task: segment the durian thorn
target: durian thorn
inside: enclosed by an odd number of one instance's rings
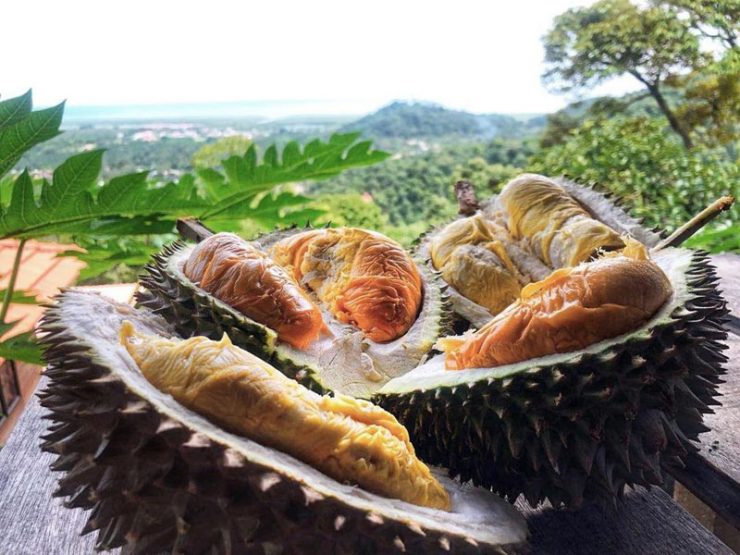
[[[668,237],[660,242],[653,250],[656,251],[668,247],[677,247],[701,229],[705,225],[722,212],[728,210],[734,202],[734,197],[728,195],[722,197],[715,201],[690,220],[676,230]]]

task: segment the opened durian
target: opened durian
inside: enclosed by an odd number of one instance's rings
[[[417,282],[409,265],[381,265],[389,281],[375,279],[376,292],[364,290],[367,266],[355,257],[367,232],[294,231],[273,234],[254,243],[285,273],[285,279],[298,283],[322,312],[327,329],[316,325],[317,345],[329,345],[330,362],[275,340],[274,330],[256,326],[180,274],[190,250],[174,249],[161,256],[143,284],[150,290],[140,300],[173,322],[184,335],[202,334],[218,339],[225,328],[238,345],[249,347],[269,345],[270,361],[284,373],[312,386],[374,400],[405,424],[421,459],[449,469],[451,475],[493,489],[515,500],[522,493],[532,505],[548,499],[553,505],[579,506],[585,499],[611,502],[629,485],[663,484],[662,466],[680,463],[704,428],[701,417],[715,401],[724,355],[722,319],[727,313],[705,255],[682,248],[657,248],[660,236],[647,230],[604,195],[570,182],[527,174],[513,181],[476,213],[424,236],[418,254],[429,259],[430,269],[416,267],[421,283],[422,299],[418,316],[405,335],[386,344],[363,339],[364,348],[348,351],[343,344],[366,333],[403,334],[413,307]],[[447,281],[455,312],[474,326],[467,336],[441,338],[436,345],[445,352],[413,368],[407,358],[393,368],[396,349],[410,337],[430,337],[416,328],[441,330],[441,318],[426,319],[424,314],[439,314],[441,299],[428,272],[434,269]],[[370,387],[357,370],[369,359],[384,375]],[[336,302],[356,281],[360,284],[357,303]],[[386,291],[394,291],[398,311],[385,311]],[[396,314],[382,326],[372,326],[374,314]],[[353,312],[357,308],[370,319],[364,321]]]
[[[455,312],[474,326],[466,335],[441,338],[436,347],[445,352],[384,386],[374,399],[407,426],[422,459],[450,468],[452,475],[486,486],[515,500],[522,493],[532,505],[548,499],[553,505],[579,506],[584,500],[610,501],[629,485],[663,484],[662,467],[682,464],[680,458],[697,447],[692,443],[704,429],[701,418],[715,403],[724,357],[722,322],[727,309],[715,286],[717,280],[705,254],[679,248],[656,248],[660,237],[646,230],[602,194],[567,181],[526,174],[514,180],[472,216],[454,222],[423,237],[419,248],[448,283]],[[472,294],[483,270],[500,274],[506,271],[520,284],[514,302],[503,308],[482,302]],[[478,265],[491,267],[466,274],[469,266],[459,265],[448,278],[443,254],[477,245],[490,250],[491,237],[505,246],[493,249],[498,259],[489,264],[488,255],[477,257]],[[511,299],[513,287],[499,286],[488,298]]]
[[[92,293],[71,290],[64,292],[47,312],[40,330],[46,348],[48,389],[40,396],[53,421],[42,448],[58,455],[52,469],[64,472],[55,495],[67,498],[67,506],[93,510],[83,532],[98,531],[97,549],[122,547],[125,554],[178,553],[261,554],[364,553],[516,553],[526,538],[526,525],[513,508],[490,492],[463,486],[430,469],[416,457],[406,430],[389,414],[370,403],[343,396],[323,397],[288,379],[264,361],[232,345],[227,335],[217,342],[200,336],[185,340],[176,336],[167,321],[145,309],[137,310]]]
[[[601,253],[625,248],[625,236],[649,246],[656,245],[659,236],[640,227],[639,223],[602,194],[563,179],[555,180],[537,174],[524,174],[509,182],[498,195],[485,202],[474,215],[456,220],[424,235],[418,247],[419,255],[429,260],[429,264],[451,286],[448,290],[455,313],[474,327],[480,327],[516,299],[520,290],[529,283],[542,280],[559,268],[572,267]],[[450,267],[448,260],[455,254],[463,252],[472,244],[493,252],[500,262],[492,264],[487,260],[490,256],[476,256],[476,265]],[[506,277],[481,283],[480,277],[494,272]]]
[[[225,331],[235,344],[277,365],[287,374],[316,391],[333,390],[358,397],[368,397],[390,379],[417,367],[446,328],[445,299],[435,277],[424,265],[416,263],[397,243],[375,232],[351,228],[276,231],[250,243],[228,233],[215,234],[195,246],[177,244],[156,256],[141,284],[147,289],[138,296],[138,302],[164,316],[182,336],[203,335],[218,340]]]

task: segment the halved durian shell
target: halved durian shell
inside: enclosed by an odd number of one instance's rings
[[[659,235],[642,227],[640,220],[634,218],[618,204],[614,196],[579,184],[564,178],[550,178],[562,187],[574,198],[595,218],[608,225],[621,234],[627,234],[649,247],[654,247],[660,239]],[[487,309],[462,295],[453,287],[449,285],[447,290],[453,310],[457,316],[475,328],[480,328],[493,316]],[[434,227],[420,237],[414,250],[415,255],[426,261],[427,266],[437,275],[439,274],[432,263],[430,253],[430,242],[447,224]],[[542,273],[543,263],[532,254],[528,255],[525,248],[512,239],[512,243],[515,247],[525,267],[529,268],[531,276],[534,281],[542,279],[550,272]],[[500,218],[500,206],[495,195],[481,203],[480,210],[483,216],[504,226]]]
[[[437,278],[424,264],[417,262],[424,289],[424,296],[418,317],[407,333],[394,341],[383,344],[372,342],[353,326],[340,323],[327,309],[322,309],[325,320],[334,337],[324,336],[303,351],[277,341],[277,334],[265,325],[258,323],[204,291],[184,275],[182,268],[194,246],[176,243],[155,256],[140,282],[146,290],[137,295],[138,303],[162,315],[184,337],[202,335],[218,340],[225,331],[235,344],[272,363],[286,374],[314,391],[335,391],[361,398],[368,398],[387,381],[412,369],[424,360],[438,337],[447,331],[449,311],[446,298]],[[275,241],[305,230],[296,228],[272,233],[261,237],[253,244],[266,251]]]
[[[630,333],[594,344],[584,350],[538,358],[500,367],[454,371],[445,370],[443,354],[384,386],[374,400],[405,424],[420,456],[427,462],[448,467],[452,475],[490,488],[513,500],[521,494],[533,505],[548,499],[553,505],[579,506],[585,499],[610,503],[630,485],[663,484],[662,466],[681,463],[680,457],[697,449],[692,442],[706,429],[701,418],[716,402],[717,388],[723,369],[726,332],[722,326],[727,309],[715,286],[717,280],[706,255],[685,249],[671,248],[654,252],[654,261],[661,266],[673,286],[673,297],[644,325]],[[652,235],[642,235],[642,241],[652,240]]]
[[[526,524],[513,508],[491,493],[439,477],[452,496],[453,512],[439,511],[371,494],[356,487],[341,484],[286,454],[224,431],[151,386],[118,340],[118,332],[125,319],[146,333],[172,336],[171,326],[148,310],[137,310],[92,293],[69,290],[60,295],[45,316],[41,327],[42,341],[46,348],[48,387],[40,396],[52,422],[42,448],[59,456],[51,468],[63,472],[55,496],[66,498],[67,506],[92,510],[83,534],[98,530],[97,549],[123,548],[123,554],[180,553],[248,554],[379,553],[516,553],[526,540]]]

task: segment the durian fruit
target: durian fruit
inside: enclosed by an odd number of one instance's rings
[[[548,178],[534,174],[524,174],[507,183],[497,198],[507,217],[507,226],[513,238],[517,240],[525,240],[535,254],[552,269],[577,265],[603,250],[613,250],[623,247],[624,243],[619,234],[604,223],[594,218],[563,188]]]
[[[584,349],[603,340],[627,333],[645,323],[666,301],[672,293],[670,282],[658,265],[648,259],[645,247],[636,243],[630,245],[629,251],[616,256],[609,256],[571,268],[564,268],[554,272],[544,280],[526,286],[517,301],[498,314],[479,330],[466,336],[441,339],[438,344],[447,355],[445,366],[449,369],[485,368],[520,362],[525,360]]]
[[[125,321],[121,329],[120,340],[148,381],[180,403],[228,430],[288,453],[341,482],[355,483],[366,490],[419,505],[448,510],[451,504],[447,492],[416,457],[406,431],[393,416],[368,402],[345,396],[321,396],[307,389],[255,356],[234,346],[226,335],[218,342],[202,337],[195,337],[182,341],[139,333],[131,322]]]
[[[442,278],[456,289],[460,294],[495,314],[502,310],[517,298],[521,289],[528,281],[519,271],[507,249],[516,248],[513,242],[507,240],[507,232],[503,227],[485,219],[480,213],[471,217],[459,219],[448,225],[430,241],[430,257],[435,268],[440,271]]]
[[[599,222],[588,225],[599,231],[602,224],[617,232],[622,245],[611,244],[610,234],[595,233],[580,244],[577,237],[557,240],[557,233],[571,218],[563,216],[560,223],[538,222],[552,231],[550,247],[559,241],[557,249],[545,248],[542,236],[526,231],[514,243],[544,264],[543,252],[550,252],[550,262],[558,257],[591,258],[594,237],[609,238],[597,251],[596,258],[571,268],[553,268],[544,277],[529,276],[532,282],[523,287],[516,302],[496,315],[468,309],[475,304],[458,293],[452,297],[456,311],[480,329],[463,336],[441,339],[437,345],[447,352],[386,383],[373,399],[404,423],[422,460],[449,468],[452,476],[490,488],[513,500],[523,494],[532,505],[548,500],[555,506],[577,507],[587,500],[612,504],[628,485],[662,485],[664,466],[681,465],[681,457],[697,448],[693,442],[706,428],[701,419],[715,404],[723,367],[726,332],[722,326],[727,309],[716,288],[717,279],[705,253],[679,248],[658,246],[659,236],[644,229],[604,195],[560,179],[557,185]],[[508,216],[496,198],[484,204],[479,217],[505,227]],[[440,229],[425,237],[420,246],[428,251]],[[526,176],[518,182],[529,180],[540,186],[541,176]],[[587,218],[580,212],[573,216],[580,225]]]
[[[340,228],[305,231],[283,239],[272,245],[270,252],[277,263],[289,268],[295,278],[315,293],[319,300],[327,305],[332,313],[340,322],[352,324],[362,331],[365,336],[374,342],[385,343],[392,341],[407,333],[416,318],[423,297],[421,276],[414,262],[399,244],[378,233],[355,228]]]
[[[318,338],[324,326],[321,311],[288,273],[257,248],[241,240],[233,234],[223,233],[214,236],[196,246],[183,267],[183,273],[205,291],[253,319],[273,328],[280,339],[301,350]]]
[[[482,203],[479,212],[466,218],[461,218],[432,230],[420,238],[416,252],[450,286],[448,291],[454,311],[461,320],[476,328],[482,326],[514,300],[514,279],[489,281],[481,285],[481,276],[496,271],[496,266],[478,253],[474,264],[447,268],[438,253],[464,251],[469,244],[486,245],[480,238],[480,229],[495,230],[487,234],[496,237],[496,253],[503,262],[508,275],[515,276],[520,288],[545,278],[556,269],[572,266],[605,252],[619,250],[625,246],[625,235],[652,248],[661,239],[657,234],[642,228],[639,221],[633,218],[608,196],[564,179],[554,179],[534,174],[524,174],[509,182],[500,194]]]
[[[424,507],[387,497],[333,479],[307,463],[268,445],[272,438],[284,447],[292,432],[290,421],[295,408],[274,412],[275,403],[289,403],[297,395],[308,406],[317,406],[321,398],[293,384],[289,392],[281,392],[276,383],[286,384],[270,366],[230,345],[227,338],[220,343],[200,338],[181,341],[165,320],[145,309],[137,310],[92,293],[70,290],[62,293],[46,313],[40,331],[46,348],[48,388],[40,395],[52,421],[42,447],[58,456],[51,468],[62,473],[55,496],[66,498],[66,505],[92,511],[83,533],[97,531],[97,549],[121,548],[124,555],[160,553],[197,554],[244,554],[507,553],[517,553],[526,539],[526,525],[513,508],[489,492],[456,483],[435,471],[435,481],[445,489],[451,502],[450,511]],[[335,416],[329,418],[329,425],[349,426],[346,420],[366,420],[390,432],[381,434],[384,442],[391,436],[405,444],[405,430],[378,408],[340,397],[325,401]],[[300,443],[305,460],[311,460],[311,439],[315,439],[317,452],[326,447],[327,436],[318,420],[315,433]],[[260,442],[227,430],[251,431],[260,436]],[[244,423],[264,410],[263,423]],[[202,417],[184,404],[201,411]]]
[[[314,391],[335,391],[367,399],[388,380],[409,371],[426,357],[438,337],[446,331],[448,324],[445,296],[434,274],[423,264],[419,264],[396,243],[377,233],[352,228],[279,230],[250,243],[230,234],[216,234],[196,246],[177,243],[155,256],[140,284],[146,289],[137,298],[139,303],[165,317],[182,336],[202,335],[217,340],[226,332],[234,343],[273,364]],[[293,330],[294,338],[280,333],[278,321],[289,322],[282,327]],[[318,308],[324,321],[318,323],[313,316]]]

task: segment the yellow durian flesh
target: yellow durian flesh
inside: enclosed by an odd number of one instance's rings
[[[155,386],[188,408],[205,416],[226,429],[290,454],[339,481],[354,483],[371,492],[428,507],[450,510],[450,500],[446,491],[432,475],[428,467],[417,458],[406,429],[390,414],[368,402],[341,395],[334,397],[320,396],[285,376],[266,362],[232,345],[226,334],[219,342],[200,337],[178,341],[138,333],[130,322],[124,322],[119,339],[147,379]]]
[[[603,223],[595,219],[573,198],[559,185],[545,176],[533,174],[523,174],[507,184],[498,197],[507,214],[507,225],[510,233],[517,240],[523,239],[528,242],[533,252],[552,268],[575,266],[591,257],[599,250],[609,250],[621,248],[624,244],[618,233]]]
[[[449,283],[462,295],[488,309],[492,314],[496,314],[516,299],[525,280],[518,271],[505,248],[506,231],[495,223],[485,220],[480,213],[451,223],[433,237],[430,246],[430,253],[433,265],[440,271],[444,280]]]

